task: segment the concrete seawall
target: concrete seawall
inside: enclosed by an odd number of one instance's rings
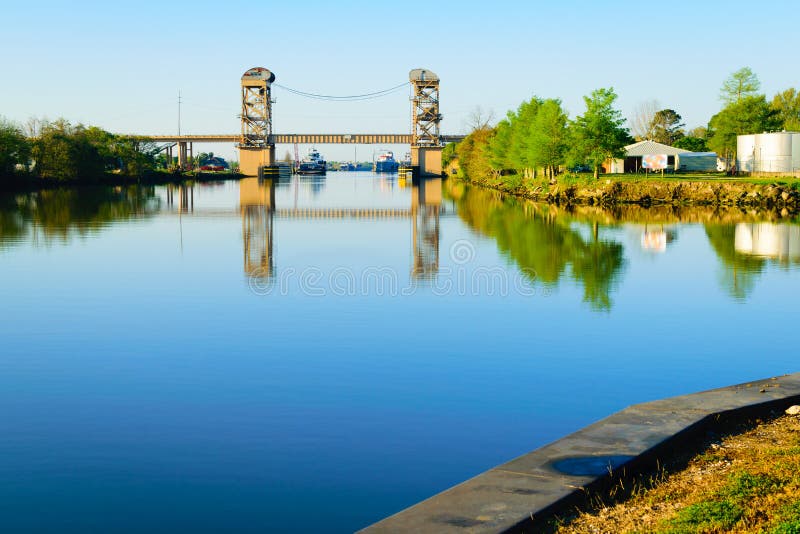
[[[368,527],[361,532],[374,533],[406,531],[438,533],[453,532],[478,532],[537,531],[546,519],[586,500],[587,494],[602,491],[618,480],[656,468],[669,458],[699,442],[707,432],[713,431],[726,421],[762,415],[800,402],[800,372],[738,385],[634,405],[561,439],[494,468]]]

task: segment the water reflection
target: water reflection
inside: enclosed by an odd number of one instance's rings
[[[412,187],[412,202],[411,206],[413,250],[413,265],[411,273],[413,278],[420,279],[432,278],[438,273],[439,265],[440,214],[442,199],[442,179],[429,179],[415,182]]]
[[[662,225],[657,228],[648,227],[646,224],[641,234],[641,246],[644,250],[656,253],[665,253],[668,245],[674,242],[677,238],[677,231],[673,228],[666,228]]]
[[[246,178],[239,181],[239,207],[242,218],[242,231],[244,258],[244,272],[248,277],[258,279],[271,279],[275,274],[273,253],[274,233],[274,219],[277,210],[280,217],[293,220],[304,219],[354,218],[367,222],[380,218],[402,217],[411,219],[412,253],[411,276],[416,279],[429,279],[435,277],[439,269],[439,244],[442,195],[442,179],[427,179],[416,181],[412,184],[410,209],[377,209],[373,208],[353,209],[330,207],[321,208],[298,207],[296,194],[292,206],[279,209],[276,203],[275,189],[288,184],[277,182],[270,179]],[[299,181],[294,184],[310,187],[312,194],[317,194],[315,183],[321,180],[317,177],[308,177],[317,179]],[[181,195],[191,204],[193,196]],[[380,181],[381,187],[388,183],[385,178]]]
[[[734,249],[741,254],[777,259],[780,263],[800,262],[800,226],[792,226],[784,224],[766,223],[738,223],[735,228]]]
[[[240,196],[239,203],[242,220],[242,231],[244,262],[244,271],[248,276],[258,278],[270,278],[274,272],[273,256],[275,189],[275,182],[270,179],[247,178],[240,181]]]
[[[194,209],[194,183],[189,183],[187,184],[181,184],[177,185],[169,184],[166,187],[166,200],[167,206],[172,207],[175,205],[175,193],[177,192],[178,203],[177,208],[179,213],[191,213]]]
[[[116,221],[154,215],[160,209],[160,202],[153,187],[130,186],[126,187],[85,187],[77,189],[54,189],[14,195],[0,195],[0,247],[25,239],[35,244],[48,244],[55,238],[66,241],[75,234],[82,236],[90,232],[97,231]]]
[[[318,196],[325,188],[327,182],[325,176],[317,175],[298,175],[294,178],[298,180],[298,184],[302,186],[302,188],[309,191],[313,197]]]
[[[703,230],[711,249],[719,260],[718,284],[735,299],[748,299],[762,273],[769,265],[788,269],[800,264],[800,226],[771,212],[746,212],[732,208],[718,209],[622,206],[609,210],[582,205],[568,211],[555,206],[532,203],[453,181],[373,178],[372,184],[343,178],[326,185],[325,178],[309,177],[301,179],[244,179],[239,182],[219,184],[211,197],[192,183],[159,187],[88,187],[0,195],[0,248],[26,241],[35,246],[99,230],[116,221],[156,215],[207,216],[241,219],[241,248],[243,271],[248,278],[272,280],[276,276],[275,225],[281,221],[312,221],[318,225],[334,219],[345,219],[369,225],[389,219],[406,220],[411,250],[400,244],[409,258],[409,275],[416,280],[434,280],[440,272],[440,238],[442,218],[457,217],[473,230],[495,241],[499,250],[535,283],[556,288],[565,278],[574,280],[583,291],[583,298],[594,310],[609,310],[626,266],[626,245],[634,256],[637,249],[669,256],[681,231],[693,236],[687,222]],[[452,201],[455,210],[443,206],[443,195]],[[387,198],[393,207],[377,208]],[[398,193],[404,200],[397,206]]]
[[[800,264],[800,226],[795,224],[764,222],[757,223],[742,223],[721,225],[717,224],[706,224],[705,229],[709,242],[719,258],[721,265],[719,276],[720,284],[735,298],[741,300],[746,299],[754,289],[757,280],[767,265],[773,263],[786,267],[795,264]]]
[[[501,195],[494,192],[453,183],[447,191],[457,204],[459,216],[473,229],[496,240],[500,250],[516,262],[519,267],[537,281],[554,287],[569,270],[569,276],[582,285],[585,299],[596,310],[608,310],[612,307],[611,293],[619,280],[625,264],[623,245],[615,241],[599,237],[599,226],[596,221],[591,224],[588,237],[572,226],[573,219],[553,206],[536,204]]]

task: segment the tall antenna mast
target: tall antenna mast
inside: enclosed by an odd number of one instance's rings
[[[178,93],[178,136],[182,135],[181,134],[181,101],[182,103],[181,96],[181,91],[179,88]]]

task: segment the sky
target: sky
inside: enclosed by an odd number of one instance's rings
[[[704,125],[720,108],[719,89],[727,75],[746,65],[758,75],[768,99],[783,89],[800,86],[797,57],[800,2],[773,0],[760,2],[675,0],[662,4],[627,1],[514,1],[364,2],[182,1],[97,2],[44,0],[36,2],[9,2],[3,9],[4,26],[0,38],[4,69],[0,77],[0,116],[21,123],[31,118],[64,118],[118,133],[175,134],[178,129],[178,91],[182,98],[180,127],[183,134],[239,133],[240,75],[250,67],[263,66],[276,73],[276,83],[296,90],[329,95],[353,95],[382,90],[406,82],[411,68],[429,68],[441,78],[442,133],[466,133],[470,114],[479,106],[499,119],[531,96],[560,98],[572,118],[583,112],[583,96],[600,87],[613,87],[619,96],[618,107],[629,118],[640,103],[656,99],[662,108],[675,108],[689,128]],[[409,91],[404,89],[381,99],[346,103],[309,100],[274,87],[274,133],[409,133],[410,125]],[[329,160],[353,159],[370,160],[380,147],[318,146]],[[196,145],[195,149],[235,158],[234,145]],[[279,159],[291,147],[278,146]],[[407,147],[389,147],[402,154]]]

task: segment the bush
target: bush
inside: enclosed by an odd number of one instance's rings
[[[31,149],[30,143],[21,130],[17,125],[0,117],[0,175],[9,176],[14,174],[16,169],[17,165],[22,165],[27,166],[30,157]]]

